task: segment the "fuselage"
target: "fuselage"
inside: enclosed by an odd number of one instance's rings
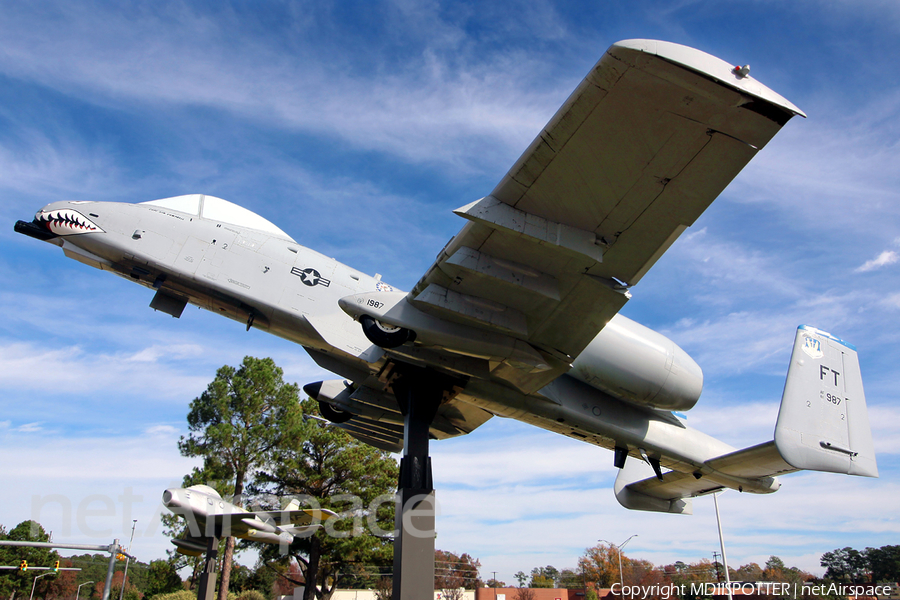
[[[67,256],[157,290],[151,306],[178,317],[187,302],[303,345],[319,365],[355,382],[376,375],[392,357],[403,356],[403,351],[383,352],[366,341],[357,322],[339,306],[340,299],[364,292],[394,290],[386,283],[303,246],[268,221],[236,205],[210,196],[192,195],[145,203],[57,202],[39,211],[32,223],[19,222],[16,230],[60,246]],[[694,361],[671,340],[618,314],[574,362],[571,369],[535,394],[527,395],[500,382],[471,378],[458,398],[498,416],[513,418],[599,446],[637,448],[651,457],[664,457],[663,465],[682,471],[702,469],[704,461],[734,450],[730,446],[688,427],[668,410],[687,410],[696,402],[702,388],[702,373]],[[772,491],[767,484],[756,490],[749,481],[747,491]]]
[[[195,485],[187,488],[171,488],[164,491],[162,499],[164,506],[176,515],[183,517],[187,521],[188,529],[186,537],[172,541],[182,553],[193,555],[206,550],[206,538],[218,538],[232,535],[239,538],[254,541],[289,544],[293,539],[293,534],[281,530],[278,525],[261,520],[254,514],[225,500],[213,488],[203,485]]]

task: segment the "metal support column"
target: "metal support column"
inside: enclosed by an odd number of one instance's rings
[[[395,515],[393,590],[392,599],[397,600],[419,600],[432,597],[434,588],[435,504],[431,466],[428,448],[430,426],[440,405],[446,385],[442,375],[419,370],[407,369],[391,385],[404,416],[404,448],[400,468],[397,509]]]
[[[204,568],[200,576],[197,595],[197,600],[211,600],[215,597],[216,585],[216,569],[219,539],[211,535],[207,540],[207,548]]]
[[[108,548],[108,552],[110,553],[110,557],[103,591],[102,600],[109,600],[110,596],[112,580],[115,568],[115,564],[119,550],[119,540],[115,539],[113,543]]]

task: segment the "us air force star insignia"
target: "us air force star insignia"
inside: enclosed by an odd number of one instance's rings
[[[331,281],[322,277],[321,277],[319,272],[313,268],[299,269],[295,267],[291,269],[291,273],[300,277],[303,284],[312,287],[312,286],[321,285],[324,287],[329,287]]]

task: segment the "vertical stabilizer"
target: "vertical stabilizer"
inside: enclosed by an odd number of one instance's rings
[[[807,326],[799,326],[796,336],[775,432],[776,448],[785,461],[795,468],[874,477],[878,476],[873,442],[867,412],[859,364],[855,347],[823,331]]]

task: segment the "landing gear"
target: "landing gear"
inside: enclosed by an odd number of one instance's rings
[[[364,315],[359,318],[365,336],[374,344],[383,348],[395,348],[407,342],[415,340],[415,332],[406,328],[398,327],[383,323],[367,315]]]
[[[326,402],[319,400],[319,409],[322,416],[332,423],[339,424],[347,422],[355,416],[354,414],[347,411],[341,410]]]

